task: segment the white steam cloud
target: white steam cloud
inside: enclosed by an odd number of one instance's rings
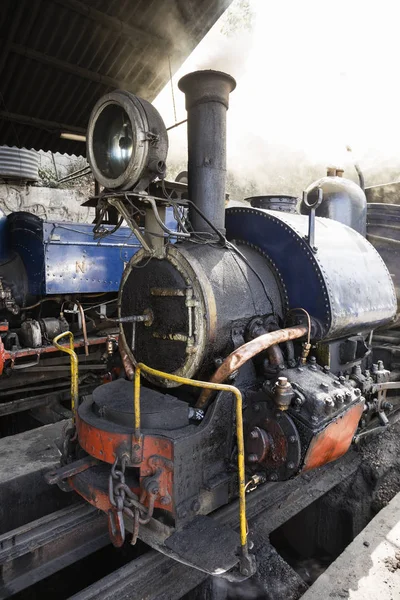
[[[400,178],[400,87],[397,78],[400,38],[397,31],[400,18],[400,3],[396,0],[382,0],[378,3],[359,0],[338,0],[334,3],[323,0],[282,0],[275,2],[260,0],[234,0],[231,6],[191,55],[173,79],[178,121],[186,117],[183,94],[177,89],[177,82],[182,75],[196,69],[212,68],[226,71],[237,79],[237,88],[231,95],[228,117],[228,170],[256,186],[262,192],[299,193],[313,178],[324,175],[326,164],[344,166],[347,176],[357,180],[352,164],[356,158],[365,173],[367,185]],[[170,132],[170,159],[176,163],[183,163],[186,155],[186,127],[182,126]],[[154,102],[168,125],[174,122],[171,88],[168,84]],[[353,155],[346,152],[346,145],[352,146]]]

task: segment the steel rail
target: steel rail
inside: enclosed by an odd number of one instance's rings
[[[22,590],[72,564],[109,544],[109,540],[106,517],[89,504],[79,503],[55,512],[0,536],[0,566],[1,570],[0,591],[0,598],[5,599]]]
[[[208,578],[207,574],[182,564],[156,551],[152,550],[143,555],[72,596],[69,600],[144,600],[178,600],[202,583]],[[360,464],[362,458],[356,453],[350,452],[336,462],[288,481],[265,484],[248,495],[249,536],[252,537],[252,532],[260,530],[265,537],[266,545],[270,533],[348,477],[354,473]],[[237,501],[218,510],[213,517],[221,523],[237,527]],[[263,584],[268,587],[268,573],[255,575],[266,579]],[[142,534],[146,528],[141,528],[140,537],[145,542],[147,537]]]
[[[5,599],[93,553],[109,544],[106,517],[88,503],[79,502],[0,536],[0,598]],[[138,600],[145,598],[149,600],[177,600],[206,580],[207,574],[182,564],[154,550],[150,550],[129,563],[72,596],[71,600]],[[351,452],[336,462],[288,481],[265,484],[247,495],[250,539],[258,529],[268,538],[268,534],[355,472],[362,460],[357,453]],[[213,516],[217,521],[237,528],[238,501],[218,510]],[[144,542],[146,536],[140,535]]]

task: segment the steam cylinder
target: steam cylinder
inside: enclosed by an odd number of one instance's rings
[[[367,203],[365,194],[359,185],[346,178],[335,176],[327,176],[315,182],[309,186],[307,190],[309,203],[312,203],[318,194],[318,188],[321,188],[323,192],[323,197],[321,205],[316,210],[316,215],[338,221],[350,227],[365,237],[366,233]],[[301,214],[308,214],[310,209],[302,203],[300,209]]]
[[[229,94],[236,86],[236,81],[229,75],[218,71],[208,70],[194,72],[183,77],[179,82],[179,88],[185,93],[188,116],[188,186],[189,198],[218,230],[224,231],[225,194],[226,174],[226,114],[229,104]],[[194,210],[190,208],[189,216],[194,231],[215,233],[211,226]]]

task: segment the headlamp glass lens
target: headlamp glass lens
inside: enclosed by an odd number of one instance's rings
[[[115,179],[122,175],[126,169],[133,154],[133,132],[130,120],[127,114],[123,108],[116,104],[110,104],[103,109],[98,118],[95,124],[93,134],[93,153],[97,166],[103,175],[110,179]]]

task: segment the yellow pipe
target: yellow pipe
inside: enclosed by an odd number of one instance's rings
[[[134,381],[134,424],[135,434],[136,440],[139,440],[140,436],[141,419],[141,415],[140,410],[141,412],[140,401],[140,368],[138,368],[142,365],[137,365],[135,370]]]
[[[79,383],[78,382],[79,369],[78,364],[78,357],[74,350],[74,337],[72,332],[68,331],[58,335],[53,339],[53,343],[56,348],[60,351],[64,352],[70,355],[71,377],[71,400],[72,420],[75,424],[76,412],[78,404],[79,393],[78,390]],[[70,342],[70,348],[63,346],[58,343],[60,339],[65,338],[63,337],[69,336]]]
[[[138,426],[140,429],[140,372],[143,371],[152,376],[196,387],[219,391],[225,391],[234,394],[236,401],[236,432],[238,452],[239,497],[239,511],[240,533],[241,548],[244,555],[248,555],[247,538],[246,504],[245,491],[245,469],[244,446],[243,424],[242,407],[242,396],[240,390],[234,386],[230,385],[194,380],[166,373],[150,368],[142,363],[138,363],[135,370],[134,390],[135,418],[135,430],[137,426],[136,411],[139,406],[139,422]]]

